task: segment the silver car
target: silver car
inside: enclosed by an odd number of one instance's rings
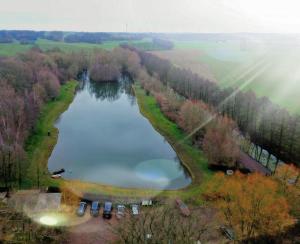
[[[117,205],[117,208],[116,217],[119,219],[123,218],[125,215],[125,206],[123,205]]]
[[[139,214],[139,206],[137,204],[133,204],[131,207],[132,211],[132,214],[135,216]]]

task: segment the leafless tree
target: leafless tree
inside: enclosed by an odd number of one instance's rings
[[[201,240],[203,235],[208,229],[208,223],[198,215],[192,215],[189,217],[184,217],[179,213],[177,209],[168,207],[159,207],[154,209],[148,209],[144,211],[143,210],[139,216],[131,216],[122,220],[122,221],[117,230],[122,243],[170,243],[177,244],[194,243],[199,240]]]

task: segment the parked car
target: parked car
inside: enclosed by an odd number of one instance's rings
[[[125,215],[125,206],[123,205],[117,205],[117,208],[116,217],[119,219],[123,218]]]
[[[132,214],[136,216],[137,215],[139,214],[139,206],[137,204],[134,204],[131,206],[132,210]]]
[[[149,199],[143,199],[141,205],[144,206],[152,206],[153,203],[151,199],[147,200]]]
[[[230,228],[226,226],[221,226],[220,229],[223,234],[230,240],[235,240],[235,235],[233,229]]]
[[[90,213],[92,216],[97,217],[99,214],[100,207],[100,203],[97,201],[93,201],[91,206]]]
[[[87,203],[82,201],[82,202],[79,203],[79,206],[77,210],[77,215],[79,216],[83,216],[85,213],[87,207]]]
[[[105,202],[103,212],[103,218],[110,219],[112,215],[112,213],[113,207],[111,202]]]
[[[190,216],[190,211],[187,205],[180,199],[176,199],[176,204],[180,211],[182,215],[187,217]]]

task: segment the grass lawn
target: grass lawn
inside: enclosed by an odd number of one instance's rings
[[[54,124],[59,115],[66,110],[73,99],[77,81],[71,81],[62,87],[60,95],[57,100],[46,104],[42,111],[41,115],[38,121],[36,132],[28,139],[26,148],[28,153],[28,162],[27,175],[23,182],[23,188],[32,188],[37,187],[38,179],[40,186],[57,186],[66,187],[79,195],[85,192],[118,197],[151,197],[155,196],[172,197],[179,196],[185,199],[193,196],[197,197],[205,187],[205,182],[209,179],[212,174],[207,167],[207,162],[201,151],[193,147],[189,141],[183,140],[185,136],[183,132],[178,128],[176,124],[168,120],[162,113],[156,103],[154,97],[150,96],[146,96],[144,91],[138,84],[134,84],[134,88],[141,113],[152,123],[153,127],[163,135],[174,148],[182,162],[191,174],[193,181],[188,187],[180,190],[166,190],[166,191],[147,189],[130,189],[92,183],[82,182],[77,180],[51,179],[50,175],[47,168],[47,161],[57,141],[58,131],[54,126]],[[48,131],[52,132],[50,136],[47,135]]]

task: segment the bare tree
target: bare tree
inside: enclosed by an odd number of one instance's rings
[[[133,216],[123,219],[117,230],[122,243],[171,243],[175,244],[178,243],[182,244],[189,243],[194,243],[199,240],[201,240],[204,234],[208,229],[208,222],[196,214],[189,217],[183,217],[176,209],[168,207],[158,207],[160,208],[151,209],[143,211],[139,216]]]

